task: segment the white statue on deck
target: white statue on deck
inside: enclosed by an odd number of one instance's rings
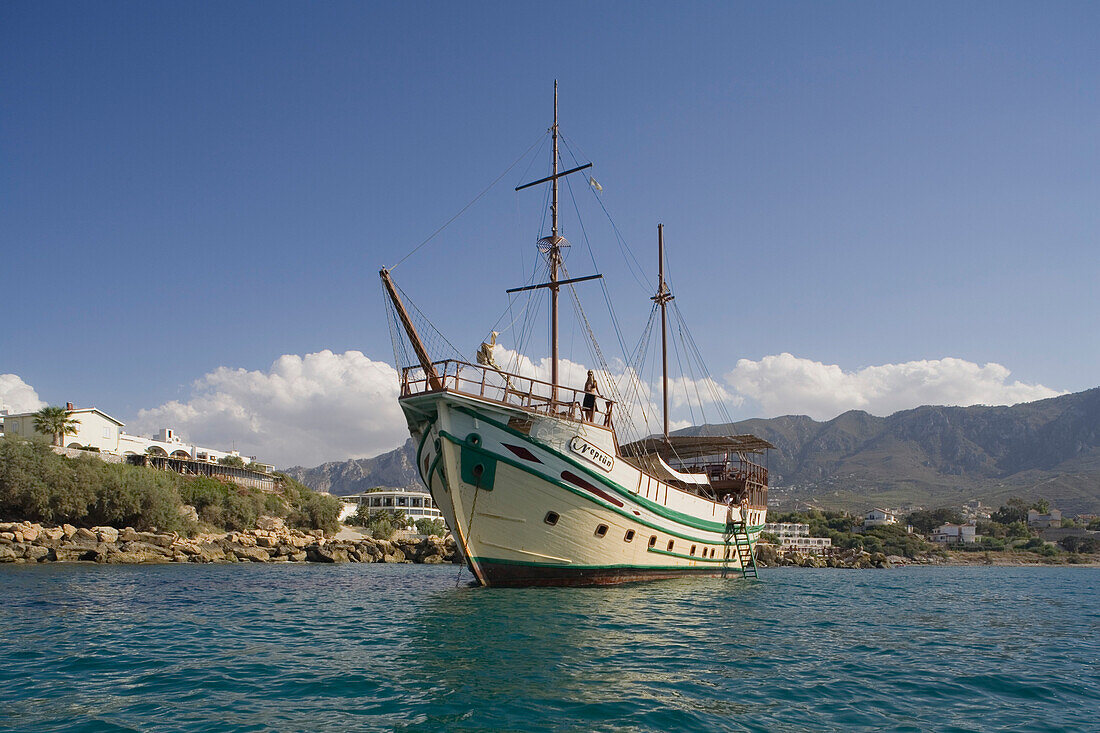
[[[504,378],[508,388],[513,390],[513,386],[507,374],[506,375],[496,362],[493,353],[496,343],[496,339],[499,333],[492,330],[489,342],[483,342],[480,347],[476,355],[476,361],[480,364],[488,367],[500,373]]]

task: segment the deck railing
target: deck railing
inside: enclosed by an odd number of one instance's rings
[[[402,370],[401,397],[445,390],[478,397],[535,413],[586,421],[611,427],[614,401],[597,396],[591,419],[587,419],[583,409],[583,400],[586,393],[581,389],[560,385],[555,389],[551,383],[529,377],[499,371],[490,367],[454,360],[444,360],[433,364],[442,389],[433,389],[430,379],[423,368],[418,366],[407,367]]]

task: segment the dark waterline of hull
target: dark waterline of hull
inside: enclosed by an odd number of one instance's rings
[[[721,568],[589,568],[543,567],[486,562],[481,560],[480,569],[488,586],[497,587],[574,586],[599,585],[610,585],[690,577],[725,577],[729,579],[742,579],[741,570],[732,567],[723,572]]]

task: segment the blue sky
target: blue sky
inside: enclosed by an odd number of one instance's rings
[[[8,326],[0,330],[0,372],[30,386],[39,402],[93,404],[139,428],[171,418],[199,441],[232,441],[284,464],[372,453],[400,442],[403,425],[355,437],[335,453],[274,440],[290,423],[323,435],[342,426],[316,417],[347,389],[363,391],[351,366],[393,361],[376,271],[399,260],[493,180],[549,127],[553,79],[561,83],[561,131],[604,188],[602,201],[642,266],[653,267],[656,223],[664,222],[674,291],[735,418],[800,411],[824,418],[854,406],[880,414],[925,402],[1011,402],[1096,386],[1100,360],[1098,270],[1100,6],[1089,3],[216,3],[12,3],[0,5],[0,261]],[[526,283],[542,218],[542,191],[512,192],[514,185],[545,173],[549,155],[543,147],[393,275],[453,343],[472,352],[507,304],[503,289]],[[563,218],[574,275],[592,271],[585,232],[631,346],[648,316],[648,293],[630,275],[604,215],[580,177],[574,183],[584,230],[564,193]],[[303,392],[289,387],[278,410],[266,389],[298,378],[310,383]],[[536,360],[546,355],[545,334],[535,334],[526,352]],[[568,339],[564,355],[583,363],[588,352]],[[598,286],[581,286],[595,312],[603,299]],[[284,354],[301,359],[303,370],[275,366]],[[609,334],[603,351],[622,355]]]

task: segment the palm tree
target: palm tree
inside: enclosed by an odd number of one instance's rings
[[[48,406],[38,411],[34,416],[34,427],[37,432],[52,435],[54,446],[62,446],[65,434],[72,435],[77,434],[77,427],[81,422],[77,419],[70,417],[70,412],[64,408],[57,406]]]

